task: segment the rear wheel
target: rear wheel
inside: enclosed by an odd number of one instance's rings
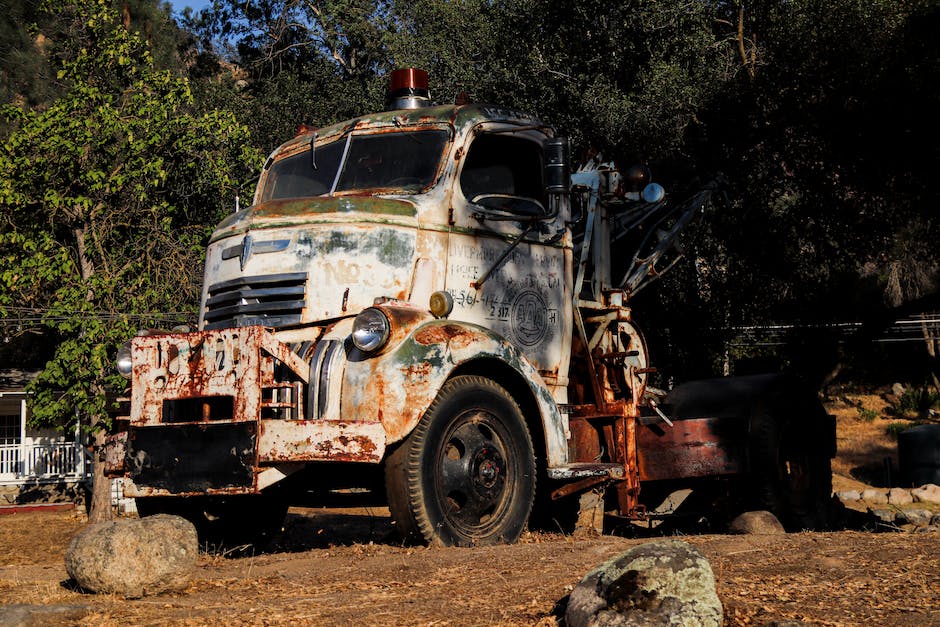
[[[400,532],[407,539],[451,546],[485,545],[516,541],[525,528],[535,494],[535,465],[532,442],[518,406],[506,390],[491,380],[476,376],[458,376],[446,383],[433,403],[414,430],[389,457],[386,468],[386,486],[390,510]]]
[[[751,491],[757,507],[773,512],[788,530],[823,529],[828,526],[830,517],[832,481],[829,451],[818,425],[809,420],[798,420],[792,417],[762,413],[751,417]]]

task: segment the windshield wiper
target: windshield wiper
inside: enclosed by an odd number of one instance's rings
[[[350,145],[353,135],[346,135],[346,139],[339,165],[330,190],[329,195],[333,196],[337,187],[340,178],[344,170],[348,155]]]
[[[315,143],[316,139],[316,132],[314,132],[310,140],[311,165],[312,169],[315,171],[319,170],[316,161]]]

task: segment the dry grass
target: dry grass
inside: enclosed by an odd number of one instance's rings
[[[106,595],[81,594],[68,586],[62,559],[70,537],[85,525],[81,514],[54,512],[0,516],[0,605],[26,603],[51,608],[79,608],[41,620],[45,624],[117,625],[134,624],[202,625],[206,624],[255,625],[304,624],[555,625],[568,591],[595,565],[646,539],[609,537],[576,540],[557,534],[526,534],[517,545],[467,549],[405,548],[395,544],[386,510],[291,510],[279,552],[235,558],[201,556],[192,585],[183,593],[133,600]],[[794,619],[821,625],[940,625],[940,533],[867,533],[845,531],[764,536],[697,535],[682,538],[698,547],[712,562],[728,625],[758,625]],[[836,479],[862,486],[860,478],[877,478],[884,457],[896,458],[896,446],[883,432],[891,417],[863,419],[854,405],[829,408],[838,418],[839,457],[834,464]],[[863,397],[862,406],[881,412],[878,397]]]

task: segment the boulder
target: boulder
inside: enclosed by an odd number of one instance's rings
[[[70,543],[65,556],[66,571],[81,588],[98,593],[112,593],[132,598],[185,589],[191,580],[198,553],[197,533],[192,523],[180,517],[161,514],[135,520],[118,520],[91,525],[75,536]]]
[[[860,491],[856,490],[847,490],[835,493],[838,499],[843,502],[852,502],[861,500],[862,496]]]
[[[895,524],[897,517],[897,513],[895,510],[885,509],[870,509],[868,511],[870,515],[879,521],[889,524]]]
[[[915,501],[916,502],[936,503],[940,504],[940,486],[933,484],[927,484],[911,490],[911,494]]]
[[[924,509],[904,509],[899,515],[899,517],[903,517],[907,523],[919,526],[925,526],[930,525],[931,522],[932,512]]]
[[[731,523],[729,528],[730,532],[736,534],[762,535],[785,534],[785,529],[776,517],[770,511],[752,511],[743,513],[736,517]]]
[[[888,500],[886,492],[882,490],[870,489],[866,489],[861,493],[862,500],[872,504],[887,504]]]
[[[910,491],[899,488],[891,488],[887,494],[888,503],[894,505],[902,505],[909,504],[914,502]]]
[[[574,627],[662,625],[687,626],[718,626],[722,624],[723,610],[715,589],[714,575],[708,561],[697,549],[686,543],[674,540],[662,540],[638,546],[610,560],[588,573],[570,594],[565,617],[567,626]]]

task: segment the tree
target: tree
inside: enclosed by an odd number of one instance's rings
[[[197,36],[204,51],[222,57],[222,65],[240,76],[239,81],[228,80],[222,72],[215,76],[221,80],[199,84],[200,95],[208,103],[222,103],[239,111],[240,119],[249,126],[257,146],[267,152],[292,136],[300,124],[320,126],[382,108],[385,87],[383,77],[390,65],[385,43],[396,27],[388,2],[381,0],[216,0],[212,7],[195,16],[184,17],[184,22]]]
[[[72,21],[70,47],[75,54],[64,60],[57,75],[64,92],[43,110],[11,107],[4,109],[13,128],[0,149],[0,317],[7,318],[12,308],[35,313],[57,342],[55,352],[30,390],[34,395],[33,421],[39,424],[69,427],[77,420],[100,444],[110,423],[108,391],[122,390],[126,381],[113,374],[112,362],[118,345],[131,337],[138,326],[158,326],[191,318],[197,298],[202,254],[209,230],[233,199],[257,154],[248,148],[248,132],[226,111],[194,112],[188,81],[155,68],[146,40],[123,26],[120,14],[105,0],[75,3],[55,0],[47,8]],[[110,516],[109,487],[97,463],[91,519]]]

